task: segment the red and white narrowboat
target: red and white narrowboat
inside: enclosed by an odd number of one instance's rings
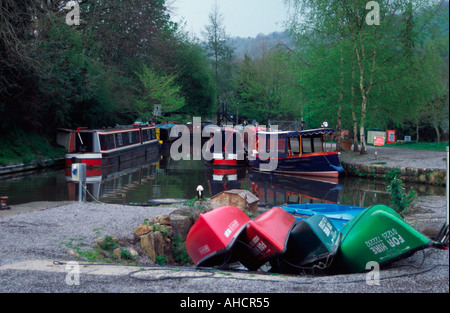
[[[65,167],[70,169],[72,164],[77,163],[84,163],[87,167],[87,176],[98,175],[96,172],[101,171],[102,168],[123,163],[137,158],[149,156],[160,152],[160,144],[156,136],[156,131],[155,126],[144,124],[136,124],[128,126],[118,126],[113,128],[95,129],[79,128],[75,130],[59,129],[57,138],[58,144],[66,147],[68,152],[65,156]]]
[[[247,164],[245,155],[244,142],[242,134],[240,131],[230,127],[217,128],[217,126],[211,134],[210,140],[206,144],[206,155],[210,155],[210,158],[205,158],[206,164],[216,167],[227,167],[246,166]]]

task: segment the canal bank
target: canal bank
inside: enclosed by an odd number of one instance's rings
[[[0,178],[6,179],[11,178],[18,176],[29,175],[43,170],[50,169],[56,169],[64,167],[64,162],[65,160],[63,156],[59,158],[42,160],[40,161],[32,161],[28,163],[22,163],[12,164],[4,166],[0,166]]]
[[[367,153],[362,155],[351,151],[345,151],[340,154],[341,163],[345,170],[345,175],[352,176],[370,178],[384,178],[396,171],[400,172],[401,179],[408,182],[421,183],[435,185],[446,185],[447,152],[438,151],[416,150],[399,148],[383,147],[367,146]]]

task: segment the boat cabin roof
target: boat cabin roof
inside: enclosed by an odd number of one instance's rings
[[[140,128],[156,127],[154,125],[146,124],[135,124],[133,125],[117,125],[113,127],[103,128],[96,128],[90,129],[85,127],[81,127],[77,129],[73,130],[74,129],[69,129],[59,128],[58,131],[63,132],[77,132],[84,133],[103,132],[118,131],[137,130]]]
[[[292,137],[305,136],[324,135],[333,134],[334,130],[331,128],[319,128],[317,129],[312,129],[297,131],[278,131],[274,132],[268,131],[259,131],[258,134],[261,135],[271,135],[275,134],[279,137],[283,138]]]

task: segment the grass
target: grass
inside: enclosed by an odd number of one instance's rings
[[[408,149],[421,150],[437,151],[441,151],[445,152],[447,147],[449,146],[449,142],[443,142],[439,143],[431,142],[420,142],[418,143],[414,142],[400,143],[396,142],[398,143],[387,144],[386,147],[391,147]]]
[[[65,150],[61,147],[55,146],[52,139],[35,133],[29,133],[22,131],[16,131],[8,135],[0,135],[0,166],[5,166],[5,165],[22,163],[28,165],[34,162],[41,163],[45,160],[54,159],[64,156]]]
[[[100,241],[95,245],[91,246],[85,243],[86,238],[69,238],[67,242],[61,242],[61,244],[73,250],[73,251],[78,259],[87,261],[92,262],[103,263],[108,264],[120,262],[121,260],[128,264],[128,263],[135,264],[137,256],[132,255],[126,248],[121,248],[114,239],[114,237],[107,235]],[[114,252],[118,249],[118,255]]]

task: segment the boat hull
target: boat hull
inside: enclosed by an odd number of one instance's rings
[[[332,204],[319,204],[298,204],[286,205],[281,207],[289,213],[294,215],[298,221],[303,220],[310,217],[318,214],[326,216],[339,231],[350,221],[366,209],[365,207],[352,206],[348,205]]]
[[[285,251],[288,237],[290,232],[296,221],[295,217],[280,208],[273,208],[257,217],[253,220],[249,221],[245,230],[236,243],[233,252],[237,257],[240,263],[250,270],[254,271],[258,269],[265,263]]]
[[[98,172],[100,169],[132,161],[139,158],[150,158],[154,155],[156,156],[160,151],[160,145],[157,140],[117,151],[94,153],[70,153],[65,155],[65,162],[66,168],[70,169],[71,165],[77,163],[82,163],[86,164],[88,173],[87,175]]]
[[[245,228],[250,219],[241,209],[231,206],[220,207],[201,215],[191,229],[186,240],[186,251],[191,258],[198,267],[220,266],[232,261],[232,248],[237,238]]]
[[[271,162],[276,164],[276,168],[271,168],[270,171],[281,174],[290,175],[325,177],[339,177],[339,174],[344,171],[340,164],[338,153],[334,152],[327,153],[318,153],[313,155],[299,156],[294,156],[282,158],[277,158],[276,162]],[[252,158],[249,158],[249,164],[252,169],[260,171],[264,164],[266,169],[271,160],[264,160],[257,156],[253,156]]]
[[[273,271],[275,272],[296,274],[307,271],[319,269],[324,270],[331,266],[333,259],[337,252],[340,244],[340,232],[335,228],[330,220],[324,215],[317,214],[301,221],[296,224],[289,235],[286,251],[276,262],[272,262]]]
[[[336,261],[333,267],[333,272],[344,273],[355,273],[364,272],[372,267],[368,267],[369,262],[375,262],[382,266],[390,263],[399,259],[407,257],[419,250],[432,246],[432,242],[425,236],[411,227],[392,209],[383,205],[376,205],[366,209],[344,226],[342,230],[342,236],[340,248],[336,257]]]
[[[232,159],[222,159],[214,158],[211,160],[205,160],[205,164],[212,167],[219,168],[228,168],[243,167],[247,165],[246,161],[243,159],[244,160]]]

